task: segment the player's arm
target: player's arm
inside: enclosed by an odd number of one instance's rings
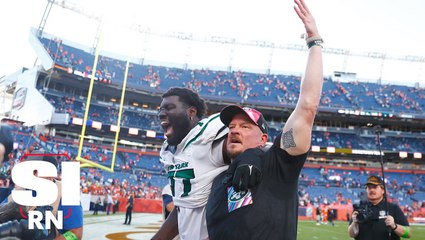
[[[74,239],[78,239],[78,240],[82,239],[83,231],[83,227],[80,227],[76,228],[69,230],[63,234],[60,235],[55,238],[55,240],[63,240]]]
[[[170,212],[171,213],[174,208],[174,204],[172,201],[168,203],[165,205],[166,210]]]
[[[170,240],[174,238],[174,237],[178,235],[178,227],[177,212],[176,208],[174,208],[162,225],[158,231],[151,239],[152,240]]]
[[[310,148],[312,127],[316,113],[320,100],[323,82],[322,46],[317,45],[311,47],[309,50],[306,70],[301,82],[300,93],[296,107],[288,119],[283,129],[281,143],[281,148],[285,150],[291,155],[299,155],[307,152]],[[306,31],[307,37],[319,37],[319,33],[314,19],[304,2],[304,0],[295,0],[296,6],[294,8],[297,14],[304,24]]]

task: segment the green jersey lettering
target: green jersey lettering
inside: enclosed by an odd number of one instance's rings
[[[168,172],[168,176],[170,179],[170,186],[172,191],[172,195],[175,196],[175,178],[181,178],[183,183],[183,192],[181,196],[180,197],[188,196],[188,195],[191,190],[191,186],[190,179],[194,179],[195,177],[194,170],[192,169],[181,169],[183,170],[170,171]],[[184,167],[187,167],[188,163],[184,163],[181,165],[187,165]],[[184,166],[177,167],[176,165],[176,170]],[[169,168],[170,169],[171,165]]]

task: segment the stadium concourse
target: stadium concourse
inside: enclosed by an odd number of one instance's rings
[[[107,55],[100,55],[95,72],[92,64],[95,58],[93,49],[46,34],[33,31],[29,38],[42,64],[30,69],[23,69],[0,80],[6,100],[10,100],[1,122],[12,126],[14,135],[14,151],[4,163],[1,169],[0,187],[0,200],[6,196],[12,186],[9,173],[22,156],[35,150],[68,155],[71,160],[87,160],[81,169],[80,185],[83,207],[85,211],[85,235],[87,239],[97,239],[105,234],[105,239],[124,239],[124,235],[139,239],[147,237],[160,226],[162,208],[161,195],[162,187],[168,182],[166,174],[159,161],[159,148],[164,139],[156,114],[163,93],[171,86],[187,87],[199,92],[207,101],[210,114],[217,112],[229,103],[236,103],[261,109],[270,127],[269,135],[272,141],[276,137],[296,103],[299,89],[300,75],[286,74],[263,74],[241,71],[223,70],[178,68],[165,65],[149,65],[133,62],[129,64],[127,78],[125,80],[126,61]],[[299,219],[314,220],[319,206],[325,222],[328,211],[333,211],[337,220],[346,221],[352,210],[352,203],[361,196],[364,190],[363,185],[370,174],[380,174],[381,155],[384,163],[389,200],[400,204],[409,221],[416,223],[425,223],[425,125],[425,92],[424,88],[366,82],[356,79],[348,81],[330,76],[325,79],[323,93],[313,130],[311,153],[299,180]],[[130,226],[122,225],[127,198],[131,193],[135,193],[134,220]],[[108,194],[112,194],[118,213],[105,216],[90,216],[100,198],[99,213],[104,213]],[[125,96],[121,92],[126,81]],[[121,129],[116,136],[118,124]]]

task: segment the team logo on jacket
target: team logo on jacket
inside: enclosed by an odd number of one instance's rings
[[[242,199],[247,195],[248,191],[242,190],[243,191],[237,192],[233,191],[229,196],[229,201],[234,202],[236,202]]]
[[[232,211],[245,206],[249,205],[253,203],[252,199],[252,195],[250,190],[237,192],[235,191],[234,191],[233,187],[229,187],[228,190],[228,212],[232,212]]]

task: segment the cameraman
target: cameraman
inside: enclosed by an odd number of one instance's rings
[[[407,238],[411,237],[409,224],[405,216],[399,206],[392,203],[388,203],[388,216],[386,212],[387,207],[384,198],[385,193],[383,180],[377,176],[370,176],[367,180],[366,186],[367,200],[364,204],[360,204],[358,208],[353,211],[352,215],[352,219],[348,228],[349,236],[354,238],[357,240],[384,240],[389,239],[389,234],[391,231],[391,240],[399,240],[400,237]]]

